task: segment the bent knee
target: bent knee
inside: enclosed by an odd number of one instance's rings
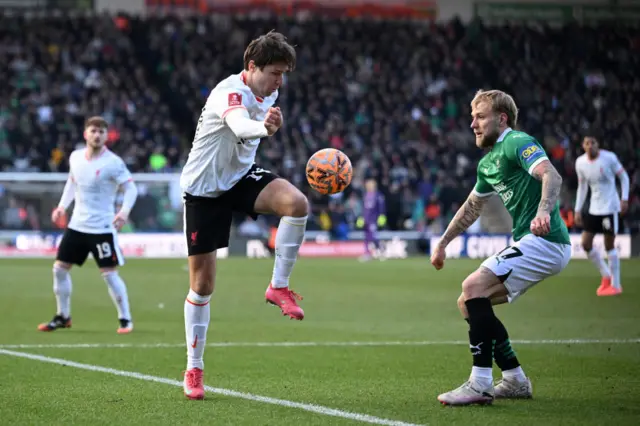
[[[71,264],[57,260],[56,260],[53,265],[54,268],[63,269],[68,271],[69,270],[72,268],[72,264]]]
[[[457,300],[457,305],[460,312],[464,319],[468,317],[466,306],[465,300],[466,301],[464,294],[461,294]]]
[[[504,285],[493,272],[486,268],[481,268],[468,276],[462,283],[462,296],[465,301],[470,299],[483,297],[490,298],[496,294],[502,294],[506,291],[506,287]]]
[[[475,273],[469,276],[463,281],[462,286],[462,293],[459,299],[459,303],[461,300],[462,305],[467,300],[474,298],[481,297],[481,294],[486,290],[487,286],[482,283],[477,277]]]
[[[303,194],[299,190],[295,189],[281,196],[281,202],[277,209],[279,216],[303,217],[308,215],[309,207],[307,197]]]
[[[607,252],[608,252],[616,248],[615,245],[615,235],[605,235],[604,238],[604,247]]]
[[[205,276],[200,274],[191,279],[190,288],[192,290],[199,295],[204,296],[208,296],[212,294],[214,289],[214,281],[213,277]]]
[[[459,308],[460,309],[462,309],[466,307],[465,302],[466,300],[464,294],[461,294],[457,300],[457,304]]]
[[[593,235],[591,234],[583,234],[581,240],[581,246],[587,253],[591,251],[593,247]]]

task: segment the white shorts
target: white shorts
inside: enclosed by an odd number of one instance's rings
[[[553,243],[529,233],[519,241],[497,253],[484,261],[482,265],[490,270],[501,279],[509,292],[508,299],[510,303],[539,282],[560,272],[566,267],[571,257],[571,245]]]

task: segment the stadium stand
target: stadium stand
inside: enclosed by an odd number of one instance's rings
[[[329,146],[341,149],[352,159],[356,173],[349,191],[334,197],[320,197],[307,190],[315,215],[310,228],[338,229],[343,221],[352,228],[362,207],[360,196],[364,178],[375,177],[386,194],[388,229],[424,229],[427,224],[437,231],[450,219],[473,186],[476,162],[482,153],[475,147],[469,125],[469,101],[479,88],[499,88],[513,94],[520,109],[519,127],[539,138],[566,182],[561,204],[568,224],[577,186],[573,162],[581,152],[580,141],[586,133],[597,135],[605,147],[618,153],[631,178],[630,212],[625,219],[625,229],[636,233],[640,223],[640,37],[635,29],[623,27],[488,27],[477,21],[465,26],[457,21],[436,25],[417,23],[334,19],[236,18],[225,16],[206,18],[52,17],[28,20],[0,16],[0,77],[4,83],[0,88],[0,168],[4,171],[67,171],[67,156],[81,141],[82,123],[87,115],[100,114],[110,122],[111,148],[123,157],[133,172],[180,172],[200,110],[211,88],[226,75],[241,71],[243,47],[254,37],[273,29],[285,33],[298,49],[298,68],[287,77],[279,102],[285,116],[285,128],[260,147],[260,162],[305,189],[304,165],[311,152]],[[134,217],[134,226],[141,230],[181,228],[180,220],[160,217],[170,203],[166,195],[150,195],[149,203],[140,202],[136,209],[146,209]],[[2,227],[47,227],[45,210],[40,214],[45,220],[27,220],[44,208],[5,197]],[[483,228],[504,232],[505,214],[498,209],[483,218]]]

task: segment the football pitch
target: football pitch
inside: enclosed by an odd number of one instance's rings
[[[181,380],[187,357],[184,339],[183,306],[189,285],[184,260],[132,260],[120,271],[128,286],[135,328],[131,335],[116,335],[117,317],[106,287],[91,259],[83,268],[73,269],[72,328],[51,333],[37,332],[37,324],[50,320],[56,310],[52,290],[51,260],[0,259],[0,308],[4,318],[0,325],[0,424],[27,425],[160,425],[212,424],[219,425],[345,425],[368,424],[399,425],[563,425],[640,424],[640,260],[622,261],[623,295],[604,299],[594,294],[599,282],[596,269],[586,261],[573,260],[562,274],[538,285],[514,304],[495,308],[508,329],[520,361],[533,382],[534,400],[498,401],[487,407],[442,407],[435,396],[462,384],[469,375],[471,362],[466,327],[455,306],[463,278],[478,266],[479,260],[449,260],[443,271],[434,271],[426,258],[365,263],[349,260],[300,259],[293,273],[292,288],[304,296],[305,321],[289,321],[274,307],[264,303],[264,292],[271,274],[272,260],[221,259],[205,355],[205,382],[209,387],[205,401],[189,401],[182,395]]]

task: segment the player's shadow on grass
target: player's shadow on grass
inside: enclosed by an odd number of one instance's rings
[[[133,336],[145,335],[146,336],[152,335],[163,336],[166,334],[161,331],[142,329],[134,329],[130,334],[118,335],[116,332],[117,326],[112,328],[106,328],[102,327],[90,328],[85,327],[79,328],[73,328],[70,330],[57,330],[54,332],[44,333],[40,332],[41,335],[57,336],[52,338],[58,338],[61,336],[73,337],[75,335],[86,335],[88,334],[100,336],[112,336],[118,339],[129,340]],[[108,343],[120,343],[116,341]]]
[[[498,400],[489,405],[480,405],[454,406],[442,406],[443,409],[450,410],[465,410],[486,411],[494,414],[496,411],[503,412],[511,411],[515,409],[520,410],[527,406],[534,405],[541,407],[547,406],[545,404],[555,401],[552,399],[536,398],[534,399],[524,399],[502,400]]]
[[[460,406],[444,405],[440,404],[442,409],[447,410],[454,410],[456,411],[461,410],[463,411],[468,410],[483,411],[487,411],[495,412],[495,410],[503,410],[508,407],[501,406],[501,404],[494,403],[490,405],[478,405],[476,404],[472,405]]]

